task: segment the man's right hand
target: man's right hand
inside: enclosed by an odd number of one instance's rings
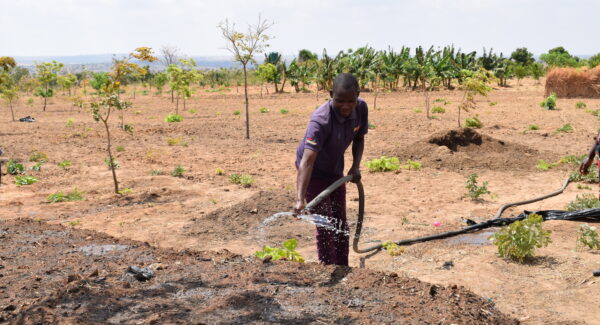
[[[293,213],[296,215],[300,214],[304,210],[306,205],[306,201],[304,200],[297,200],[293,208]]]
[[[579,173],[584,175],[588,173],[588,170],[592,162],[592,160],[586,158],[581,164],[579,168]]]

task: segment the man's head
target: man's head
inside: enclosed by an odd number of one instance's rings
[[[333,82],[333,88],[329,95],[332,97],[332,102],[333,106],[341,116],[345,118],[350,116],[354,108],[356,107],[359,94],[359,87],[357,79],[351,74],[347,73],[343,73],[337,75]]]

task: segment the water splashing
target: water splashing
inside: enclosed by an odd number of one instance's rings
[[[349,231],[345,231],[336,227],[336,222],[329,217],[317,214],[303,214],[295,215],[291,212],[280,212],[272,215],[264,219],[257,229],[257,237],[256,239],[263,243],[265,239],[265,228],[269,227],[274,225],[275,221],[282,217],[289,217],[293,220],[301,220],[309,223],[314,225],[319,228],[335,232],[335,233],[348,235]]]

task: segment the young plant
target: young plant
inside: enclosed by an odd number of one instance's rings
[[[58,163],[57,165],[61,168],[65,170],[69,168],[72,165],[70,161],[69,160],[65,160],[63,161]]]
[[[53,90],[50,85],[54,84],[57,80],[57,73],[62,69],[64,65],[55,61],[51,62],[44,62],[35,64],[37,78],[41,87],[38,88],[34,94],[36,96],[43,97],[43,111],[47,110],[46,109],[47,103],[47,99],[53,96]]]
[[[497,105],[497,102],[493,101],[495,102],[490,102],[489,105],[490,106],[492,107]]]
[[[259,109],[260,113],[267,113],[269,112],[268,108],[264,107],[263,107]]]
[[[538,125],[534,124],[532,124],[528,126],[527,129],[527,130],[532,131],[538,130],[540,129]]]
[[[73,118],[69,118],[68,120],[67,118],[67,121],[65,125],[68,129],[69,128],[73,127],[74,123],[74,119]]]
[[[120,145],[116,147],[116,151],[119,152],[124,152],[125,150],[124,146]]]
[[[222,168],[219,168],[215,169],[215,174],[218,175],[224,175],[225,173],[225,172]]]
[[[587,106],[585,102],[582,102],[580,101],[575,104],[576,108],[581,109],[586,108]]]
[[[15,184],[18,186],[26,185],[30,185],[34,183],[38,182],[38,179],[31,176],[22,175],[18,175],[16,176],[15,177]]]
[[[465,123],[468,128],[481,128],[482,126],[482,124],[478,117],[473,117],[471,118],[467,118],[465,119]]]
[[[171,123],[181,122],[183,121],[183,117],[181,115],[175,114],[169,114],[164,120],[166,121],[164,122]]]
[[[177,165],[171,173],[172,176],[175,177],[183,177],[185,170],[181,165]]]
[[[115,159],[110,159],[108,156],[104,161],[105,165],[110,169],[119,169],[120,167],[120,166],[119,162]]]
[[[559,163],[551,163],[547,162],[544,160],[539,160],[537,165],[536,166],[537,169],[544,171],[551,169],[559,165]]]
[[[48,157],[46,153],[38,151],[36,151],[31,154],[29,158],[29,161],[34,162],[46,162],[48,161]]]
[[[595,183],[599,182],[598,181],[598,166],[595,164],[591,166],[591,170],[586,174],[585,175],[581,174],[577,171],[573,171],[570,175],[570,181],[573,182]]]
[[[568,211],[577,211],[590,209],[595,208],[600,208],[600,201],[596,195],[587,193],[581,196],[577,195],[575,200],[568,203],[565,209]]]
[[[440,106],[434,106],[432,109],[432,113],[441,114],[445,113],[445,108],[444,108]]]
[[[116,193],[123,196],[126,196],[133,193],[133,189],[129,188],[124,188],[118,191],[120,192]]]
[[[517,261],[523,263],[526,258],[534,256],[534,252],[536,248],[546,247],[551,241],[551,231],[542,229],[543,220],[542,216],[536,214],[532,214],[522,221],[516,221],[509,225],[504,227],[498,232],[490,236],[490,240],[497,246],[499,255],[504,258],[509,258]]]
[[[231,182],[235,184],[240,185],[243,187],[251,187],[254,182],[254,179],[249,175],[231,174],[229,178]]]
[[[586,247],[593,250],[600,250],[600,238],[598,234],[597,228],[594,226],[590,226],[586,224],[581,224],[578,231],[577,246],[578,250]]]
[[[376,129],[377,126],[376,125],[371,123],[372,122],[368,122],[368,129]]]
[[[8,174],[13,175],[23,174],[25,173],[25,169],[23,165],[11,159],[11,160],[8,161],[7,166],[7,170]]]
[[[398,158],[394,157],[388,157],[382,156],[382,157],[370,160],[365,162],[366,167],[368,168],[370,172],[380,172],[395,171],[400,168],[400,162]]]
[[[398,256],[402,255],[405,251],[405,248],[402,246],[400,246],[393,242],[389,241],[383,243],[383,248],[392,256]]]
[[[284,259],[288,261],[299,262],[304,262],[304,258],[296,251],[297,243],[297,239],[289,239],[282,243],[282,248],[276,247],[264,246],[262,250],[255,253],[256,258],[265,259],[270,257],[273,261]]]
[[[84,199],[83,194],[83,193],[76,189],[73,190],[67,193],[59,192],[52,194],[47,197],[47,202],[50,203],[66,202],[71,201],[79,201]]]
[[[239,110],[236,110],[233,112],[234,116],[238,116],[242,114],[241,113]]]
[[[422,163],[418,161],[415,161],[408,159],[404,165],[400,166],[400,168],[410,170],[418,170],[422,167]]]
[[[41,171],[41,170],[43,164],[43,162],[39,162],[37,163],[31,167],[31,170],[36,171]]]
[[[462,85],[464,92],[462,101],[458,108],[458,115],[457,120],[459,129],[461,126],[461,111],[469,112],[477,107],[475,99],[476,95],[487,96],[493,89],[487,84],[495,79],[489,72],[484,69],[482,69],[465,78]]]
[[[567,123],[568,124],[565,124],[561,127],[556,130],[557,133],[563,132],[566,133],[573,132],[574,129],[571,124]]]
[[[468,191],[466,195],[473,200],[477,200],[483,195],[487,194],[491,194],[487,187],[489,183],[485,180],[481,186],[478,185],[478,175],[475,173],[473,173],[468,176],[465,187]]]
[[[156,170],[152,170],[150,173],[151,175],[156,176],[162,175],[165,173],[161,170],[154,169]]]
[[[290,113],[289,112],[289,110],[287,109],[280,109],[280,113],[285,115],[286,114]]]
[[[540,103],[540,107],[544,108],[548,110],[554,110],[556,107],[556,103],[557,97],[555,93],[551,93],[548,97],[541,102]]]

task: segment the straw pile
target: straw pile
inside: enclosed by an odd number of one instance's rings
[[[600,97],[600,65],[590,70],[586,69],[564,68],[555,68],[549,71],[547,75],[545,89],[545,97],[554,92],[559,97],[568,98],[579,97],[592,98],[596,98]]]

